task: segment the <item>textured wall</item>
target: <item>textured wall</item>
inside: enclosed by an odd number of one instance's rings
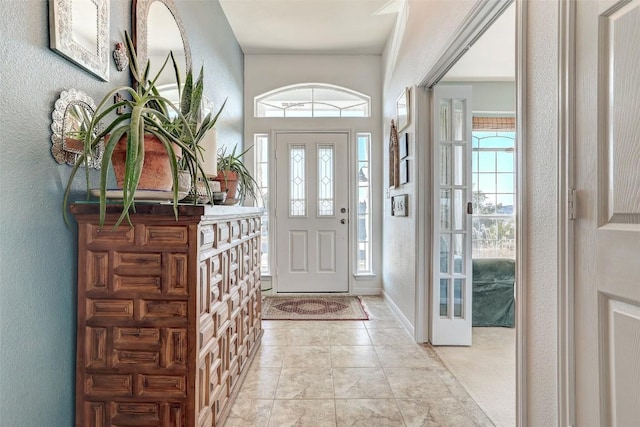
[[[457,27],[473,5],[473,1],[464,0],[452,1],[431,0],[433,1],[410,1],[405,31],[396,57],[389,44],[384,56],[386,74],[383,91],[384,102],[383,113],[385,142],[388,143],[390,120],[395,117],[395,103],[403,88],[419,84],[422,79],[433,66]],[[409,149],[410,173],[410,182],[398,189],[390,191],[389,195],[409,194],[409,216],[400,218],[391,216],[390,207],[390,199],[384,198],[383,247],[383,287],[385,292],[400,310],[409,323],[415,325],[417,287],[427,285],[418,282],[416,271],[418,264],[428,262],[428,252],[423,260],[416,260],[417,247],[416,240],[418,227],[417,206],[420,202],[417,197],[418,186],[431,185],[427,182],[417,183],[415,144],[426,144],[425,134],[416,141],[416,123],[423,118],[416,117],[416,90],[414,86],[412,96],[412,119],[406,131],[410,133],[413,144]],[[388,151],[385,150],[385,157],[383,161],[385,182],[388,176]]]
[[[73,87],[84,91],[98,100],[109,88],[128,82],[128,72],[118,73],[112,64],[110,82],[102,82],[49,49],[48,28],[48,2],[41,0],[0,0],[1,51],[0,146],[0,284],[0,403],[3,426],[72,426],[74,417],[76,242],[75,228],[67,229],[62,219],[61,202],[70,167],[56,164],[50,153],[50,133],[51,109],[61,90]],[[207,92],[218,105],[226,95],[233,106],[225,117],[223,134],[231,140],[242,140],[242,55],[217,2],[179,1],[179,6],[192,44],[194,64],[204,63],[208,71]],[[122,30],[130,28],[131,1],[111,0],[111,45],[119,40]],[[191,8],[197,11],[197,19],[190,15]],[[207,26],[200,32],[196,26]]]
[[[526,287],[527,322],[526,327],[527,363],[527,400],[528,426],[548,426],[557,424],[557,243],[557,184],[558,62],[558,38],[557,34],[558,8],[554,1],[528,1],[526,46],[527,95],[526,102],[527,114],[525,140],[527,185],[526,204],[528,233],[524,242],[528,255],[527,260],[523,260],[528,271]]]

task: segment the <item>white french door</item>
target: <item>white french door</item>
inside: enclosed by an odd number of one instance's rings
[[[433,265],[431,288],[431,321],[430,340],[433,345],[471,345],[472,337],[472,311],[471,215],[470,204],[472,199],[471,150],[471,86],[456,86],[436,85],[433,90],[432,98],[433,150],[433,234],[434,238],[432,243]]]
[[[276,280],[277,292],[348,292],[348,274],[349,256],[348,245],[349,227],[348,223],[349,191],[348,133],[301,133],[276,133],[276,203],[275,212],[276,234]]]
[[[575,141],[577,214],[574,227],[575,245],[575,398],[577,426],[640,426],[640,65],[640,0],[625,1],[577,1],[575,5],[576,17],[575,127]]]

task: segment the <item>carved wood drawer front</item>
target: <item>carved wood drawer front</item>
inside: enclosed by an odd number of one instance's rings
[[[114,321],[118,320],[125,321],[134,319],[134,301],[130,299],[86,299],[86,316],[88,321]]]
[[[205,321],[201,322],[198,340],[198,349],[201,353],[210,351],[210,350],[213,345],[214,337],[217,331],[216,331],[214,322],[211,318],[207,318]]]
[[[162,375],[141,374],[137,375],[136,390],[136,395],[146,398],[168,398],[179,399],[186,398],[186,392],[187,384],[186,377],[182,375]]]
[[[89,401],[84,403],[84,427],[124,426],[129,425],[169,427],[186,427],[186,422],[185,417],[186,409],[184,404],[179,402],[169,403],[147,403],[108,401]]]
[[[188,228],[185,226],[170,226],[148,225],[144,227],[144,243],[145,245],[182,246],[186,245],[188,241]]]
[[[217,238],[218,246],[216,247],[220,247],[225,244],[230,242],[230,229],[228,223],[224,222],[219,222],[221,223],[216,224],[217,230]]]
[[[200,317],[206,316],[210,313],[211,307],[211,302],[210,298],[211,294],[210,289],[210,277],[209,268],[210,258],[200,263],[199,267],[198,284],[199,288],[198,305],[198,312]]]
[[[187,321],[187,301],[161,300],[157,300],[140,300],[140,311],[139,320],[153,320],[159,322],[158,324],[169,325],[186,325]]]
[[[199,245],[200,249],[207,249],[217,247],[216,234],[214,230],[214,225],[207,225],[200,228],[200,241]]]
[[[111,225],[105,225],[104,227],[94,224],[87,224],[87,245],[104,243],[107,244],[134,244],[135,240],[135,229],[130,227],[124,226],[118,227],[117,229],[113,230]]]
[[[102,251],[87,251],[86,256],[86,268],[85,272],[86,276],[86,290],[88,295],[102,294],[108,292],[109,256],[108,252]]]
[[[238,220],[234,220],[229,223],[231,231],[230,241],[234,241],[239,239],[240,237],[241,230],[240,221]]]

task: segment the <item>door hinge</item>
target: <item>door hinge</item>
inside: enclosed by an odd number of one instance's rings
[[[569,188],[567,197],[568,209],[567,213],[569,221],[570,220],[575,220],[576,218],[576,207],[577,203],[576,196],[576,190],[574,189],[570,189]]]

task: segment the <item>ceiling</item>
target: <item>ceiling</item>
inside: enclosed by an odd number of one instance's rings
[[[381,54],[395,23],[400,0],[221,0],[220,4],[242,49],[245,54]]]
[[[220,0],[221,5],[244,54],[381,54],[393,30],[402,0]],[[513,3],[448,73],[443,80],[471,81],[475,80],[486,81],[515,80],[515,7]]]

